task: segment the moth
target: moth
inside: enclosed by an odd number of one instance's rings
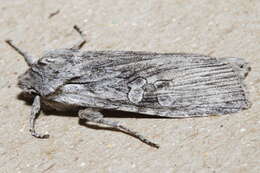
[[[35,127],[36,118],[42,108],[46,106],[54,109],[58,111],[65,111],[70,110],[78,111],[79,118],[90,122],[109,126],[127,133],[154,147],[159,147],[159,145],[149,140],[137,132],[130,129],[117,122],[105,119],[100,111],[103,110],[114,110],[132,112],[163,117],[175,118],[196,117],[200,116],[219,115],[234,113],[250,107],[250,103],[245,85],[244,80],[250,70],[250,66],[244,59],[235,57],[217,58],[204,55],[177,53],[161,53],[134,51],[79,51],[86,42],[84,34],[75,24],[74,29],[78,32],[82,40],[70,48],[47,51],[38,61],[14,45],[10,39],[5,42],[21,54],[30,68],[18,78],[18,86],[26,93],[31,94],[34,98],[30,119],[30,131],[32,135],[37,138],[48,138],[49,135],[36,132]]]

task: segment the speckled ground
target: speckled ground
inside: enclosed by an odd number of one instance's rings
[[[0,172],[93,172],[197,172],[260,172],[260,39],[260,0],[234,0],[224,1],[202,0],[198,1],[190,0],[148,0],[144,1],[132,0],[79,0],[75,1],[71,0],[2,0],[0,4],[0,111]],[[42,113],[37,125],[39,131],[43,132],[48,131],[51,136],[49,140],[38,140],[30,136],[28,129],[28,117],[31,106],[17,98],[20,92],[16,85],[17,77],[25,71],[27,67],[21,56],[20,56],[4,43],[4,39],[11,38],[22,48],[26,50],[36,57],[40,57],[43,51],[55,48],[68,47],[80,38],[72,29],[73,24],[78,24],[87,35],[87,44],[83,49],[88,50],[138,50],[162,52],[180,52],[204,54],[219,57],[232,56],[245,58],[252,65],[252,70],[246,81],[250,94],[250,99],[254,105],[248,110],[227,116],[187,119],[109,118],[121,121],[129,127],[138,131],[161,145],[160,149],[151,148],[133,137],[117,132],[80,126],[76,117],[51,114],[47,116]]]

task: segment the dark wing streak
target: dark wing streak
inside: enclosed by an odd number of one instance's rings
[[[158,75],[161,73],[165,73],[165,72],[173,70],[175,68],[167,67],[169,68],[166,67],[158,69],[154,71],[152,71],[143,76],[147,78]],[[171,79],[166,79],[169,80]]]
[[[133,72],[129,71],[132,73],[127,75],[120,74],[122,75],[118,76],[118,78],[122,78],[128,81],[130,81],[137,77],[141,76],[144,77],[142,74],[142,72],[145,72],[149,70],[149,69],[153,69],[157,67],[151,66],[144,67],[142,66],[139,68],[135,68],[135,71]]]
[[[210,75],[214,77],[220,75],[226,75],[223,73],[230,73],[234,74],[234,73],[233,69],[229,68],[225,68],[227,69],[221,69],[217,72],[216,73],[217,69],[214,72],[214,69],[204,69],[200,71],[196,71],[188,70],[186,72],[180,73],[182,74],[176,77],[178,77],[184,79],[182,80],[187,80],[191,78],[192,80],[195,77],[200,77],[206,73],[209,76]],[[214,75],[211,75],[212,74]]]
[[[238,87],[241,88],[240,83],[236,82],[236,80],[232,80],[234,81],[228,81],[231,83],[227,84],[219,85],[219,84],[218,81],[210,82],[209,82],[203,86],[197,85],[193,85],[182,87],[174,87],[174,91],[178,92],[179,91],[185,91],[183,90],[189,91],[200,90],[198,91],[202,90],[207,91],[205,90],[227,89],[234,89]],[[219,81],[219,82],[223,82],[224,81]],[[235,83],[232,83],[233,82]]]
[[[213,97],[217,95],[216,94],[212,94],[198,95],[195,96],[193,95],[183,97],[181,96],[176,95],[178,96],[171,94],[173,95],[168,95],[167,93],[167,96],[176,96],[175,99],[176,102],[186,100],[184,99],[196,100],[198,98],[202,97],[209,98],[213,96]],[[235,98],[242,98],[240,97],[245,95],[240,92],[242,91],[236,91],[234,92],[227,92],[222,94],[228,95],[231,94],[230,96],[230,97]],[[228,99],[226,99],[222,101],[222,103],[225,102],[229,102],[230,100]],[[237,95],[236,96],[232,95],[232,94],[236,94],[237,92]],[[207,101],[208,100],[205,100],[205,104]]]
[[[192,94],[194,93],[194,91],[186,92],[182,92],[176,93],[175,91],[171,92],[159,93],[155,95],[157,96],[174,96],[179,97],[183,99],[188,98],[193,98],[193,97],[195,98],[209,96],[216,96],[218,94],[224,94],[239,93],[243,93],[243,89],[242,91],[240,87],[238,90],[234,90],[225,92],[222,92],[210,94],[204,94],[196,95]],[[156,97],[154,96],[150,96],[152,95],[148,96],[146,97]],[[188,95],[186,94],[191,93],[191,95]],[[185,96],[183,95],[184,93],[185,95]]]
[[[197,86],[206,85],[210,83],[211,82],[226,82],[226,80],[220,80],[223,79],[230,79],[237,78],[237,76],[235,75],[231,76],[233,75],[227,76],[221,76],[219,74],[217,78],[215,75],[214,79],[216,79],[212,81],[212,77],[209,76],[207,77],[196,79],[191,80],[187,81],[188,80],[182,79],[184,80],[183,84],[181,81],[178,81],[178,83],[174,84],[174,87],[184,87],[182,88],[189,86],[187,87],[194,86],[192,87]],[[193,84],[197,84],[198,85],[193,85]],[[203,83],[204,82],[206,83]]]
[[[106,61],[102,63],[97,59],[97,61],[93,62],[91,65],[91,67],[96,68],[109,68],[109,67],[113,69],[131,65],[135,65],[141,62],[148,61],[150,61],[150,59],[140,59],[142,58],[138,59],[130,58],[128,59],[120,59],[116,60],[112,59],[113,60],[109,59],[106,59]]]
[[[236,82],[236,80],[231,80],[235,77],[230,77],[230,78],[226,78],[227,80],[221,80],[221,78],[210,81],[208,80],[210,79],[200,80],[194,80],[188,83],[180,83],[179,81],[179,84],[174,84],[173,88],[174,87],[176,89],[189,89],[191,87],[196,88],[194,87],[199,87],[214,86],[218,86],[221,82],[234,82],[232,81]],[[228,79],[230,79],[230,80],[231,81],[228,81]]]
[[[188,57],[199,58],[208,60],[209,58],[213,60],[215,60],[215,58],[214,57],[210,57],[206,55],[197,54],[183,53],[160,53],[156,52],[138,51],[113,51],[108,50],[104,51],[84,51],[83,54],[87,54],[85,55],[92,54],[97,56],[106,55],[107,55],[111,57],[117,57],[133,55],[138,56],[142,55],[143,56],[156,56],[154,55],[160,56],[165,55],[173,57],[182,57],[186,58]]]
[[[223,87],[224,88],[230,86],[228,87],[234,88],[235,86],[233,85],[236,85],[240,87],[241,84],[236,80],[231,80],[234,78],[230,78],[230,81],[229,79],[223,80],[204,81],[201,82],[201,84],[199,84],[196,82],[195,82],[190,85],[174,85],[173,87],[175,91],[182,90],[199,90],[214,89]],[[221,84],[224,83],[226,84]]]
[[[211,104],[220,103],[225,104],[234,101],[246,101],[246,99],[245,99],[241,99],[242,96],[244,98],[244,94],[243,93],[235,92],[231,92],[231,94],[228,99],[225,99],[222,101],[217,102],[215,101],[210,100],[210,101],[207,99],[214,99],[216,95],[212,94],[214,95],[209,94],[197,96],[193,96],[181,97],[176,96],[174,99],[174,102],[170,107],[183,106],[187,105],[186,103],[190,103],[188,105],[194,105],[194,106],[202,104],[208,105]],[[239,93],[235,96],[232,94],[237,94],[235,93]],[[224,93],[227,94],[224,96],[228,96],[228,93]],[[201,98],[202,96],[202,99],[197,100],[199,99],[197,98]],[[203,99],[204,96],[205,99]],[[166,96],[168,96],[167,94]],[[166,105],[165,107],[167,107]]]

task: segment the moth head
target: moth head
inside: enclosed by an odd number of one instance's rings
[[[41,77],[30,68],[29,70],[28,70],[23,74],[18,77],[18,87],[22,89],[25,93],[34,95],[38,95],[40,94],[40,90],[39,87],[41,84]]]
[[[24,93],[35,95],[38,95],[45,96],[55,92],[56,88],[63,84],[63,78],[65,81],[66,77],[67,76],[61,76],[59,75],[64,75],[59,73],[66,64],[66,60],[62,59],[64,58],[59,58],[59,57],[56,52],[51,52],[51,51],[46,53],[43,57],[38,60],[28,61],[25,57],[25,60],[29,68],[26,72],[18,77],[18,87],[22,89]]]
[[[38,93],[36,87],[34,86],[35,84],[35,78],[39,78],[39,76],[35,75],[32,70],[32,68],[35,64],[35,60],[29,55],[25,52],[23,51],[14,44],[13,44],[12,40],[5,40],[6,43],[22,56],[27,64],[30,68],[29,70],[28,70],[22,75],[18,77],[18,85],[24,92],[32,94],[34,93],[36,94]]]

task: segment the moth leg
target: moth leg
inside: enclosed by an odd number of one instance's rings
[[[76,49],[77,50],[81,49],[86,42],[85,35],[84,34],[77,25],[74,25],[73,28],[78,32],[81,37],[81,40],[73,46],[72,47],[71,49]]]
[[[34,64],[34,58],[25,52],[23,51],[14,44],[13,45],[12,40],[5,40],[6,43],[16,51],[22,56],[23,56],[27,64],[30,66],[33,64]]]
[[[47,138],[50,136],[47,134],[40,134],[35,131],[35,127],[36,119],[38,115],[39,114],[41,109],[40,102],[40,96],[36,96],[34,99],[32,106],[32,108],[30,118],[30,129],[31,135],[37,138]]]
[[[147,139],[143,136],[139,134],[139,133],[132,130],[122,125],[120,125],[120,123],[115,121],[105,120],[103,117],[102,113],[99,112],[99,110],[90,108],[86,108],[88,109],[80,110],[79,113],[79,117],[80,119],[84,119],[90,122],[94,122],[95,123],[109,126],[116,129],[120,131],[123,131],[137,138],[143,142],[153,147],[158,148],[159,148],[159,145],[154,143]]]

